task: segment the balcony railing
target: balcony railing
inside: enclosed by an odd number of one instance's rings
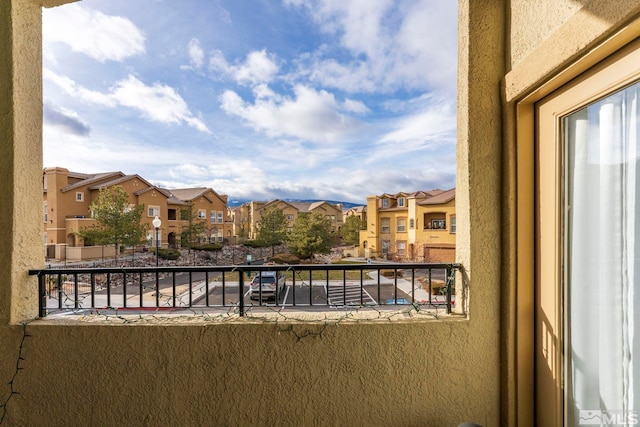
[[[60,313],[94,313],[109,310],[166,310],[171,311],[189,309],[231,308],[242,317],[248,310],[261,307],[294,307],[306,310],[368,307],[387,308],[407,306],[445,307],[448,314],[454,305],[455,273],[459,268],[459,264],[403,263],[364,264],[191,266],[161,267],[78,268],[50,268],[29,271],[29,275],[38,275],[39,301],[39,317]],[[263,277],[265,271],[275,271],[284,276],[284,283],[272,294],[265,281],[251,290],[250,284],[254,276]]]

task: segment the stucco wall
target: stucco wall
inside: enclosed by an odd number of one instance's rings
[[[470,290],[469,317],[429,321],[344,323],[338,327],[286,321],[278,326],[240,320],[222,323],[170,320],[148,324],[139,318],[126,325],[102,318],[96,324],[77,319],[64,322],[33,321],[24,328],[15,323],[35,317],[37,304],[34,278],[27,276],[27,270],[43,266],[41,242],[41,118],[40,9],[32,0],[7,0],[0,2],[0,68],[0,83],[0,168],[11,176],[0,183],[0,235],[7,246],[0,255],[0,350],[0,403],[5,425],[160,425],[395,425],[447,426],[470,420],[488,426],[499,425],[500,372],[499,343],[500,210],[500,172],[501,120],[499,83],[503,73],[504,37],[504,7],[496,2],[474,1],[460,3],[460,97],[457,200],[459,261],[465,266],[464,279]],[[306,331],[323,333],[298,339]]]

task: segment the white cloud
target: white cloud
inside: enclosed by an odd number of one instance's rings
[[[63,7],[44,9],[43,16],[43,39],[46,49],[54,43],[63,43],[69,46],[72,50],[86,55],[101,62],[109,60],[122,61],[128,57],[145,53],[145,36],[130,20],[117,16],[109,16],[97,11],[87,8],[80,4],[70,4]]]
[[[368,112],[370,111],[363,102],[350,99],[346,99],[343,104],[343,109],[346,111],[355,113],[359,114],[363,114]]]
[[[439,104],[431,105],[411,115],[405,116],[396,122],[393,130],[380,137],[379,142],[384,143],[388,143],[417,142],[416,148],[420,148],[420,142],[427,141],[431,139],[438,139],[443,135],[455,136],[456,128],[456,114],[454,106],[446,104]]]
[[[149,119],[164,123],[180,123],[184,122],[200,131],[210,133],[210,131],[201,120],[193,116],[184,100],[172,87],[155,82],[152,86],[147,86],[133,75],[129,75],[127,79],[117,82],[112,92],[111,97],[121,105],[136,109]]]
[[[43,78],[50,81],[65,91],[70,95],[86,102],[113,108],[123,106],[135,109],[148,119],[157,122],[178,124],[185,123],[203,132],[210,133],[206,125],[192,114],[183,98],[172,87],[159,83],[148,86],[131,74],[125,79],[118,81],[111,89],[110,93],[105,93],[89,90],[77,84],[67,76],[60,76],[48,69],[43,69]]]
[[[341,138],[347,137],[360,126],[358,121],[344,114],[339,113],[340,107],[333,95],[323,90],[318,91],[302,85],[296,85],[294,89],[295,98],[284,98],[280,99],[266,98],[257,99],[254,104],[246,103],[237,93],[230,90],[225,91],[221,97],[221,108],[229,114],[240,117],[245,120],[256,130],[263,132],[272,137],[282,136],[299,138],[317,142],[334,142]]]
[[[202,48],[198,39],[194,38],[189,41],[188,47],[188,51],[190,60],[193,66],[197,68],[201,68],[203,64],[204,60],[204,52]]]
[[[416,89],[430,89],[439,86],[449,93],[455,93],[456,78],[457,28],[452,24],[456,19],[457,5],[456,1],[408,0],[356,0],[347,2],[339,0],[289,0],[284,3],[296,7],[305,7],[322,31],[337,38],[338,48],[323,47],[310,54],[300,58],[298,74],[322,85],[352,92],[389,92],[399,88]],[[348,58],[339,61],[330,57],[338,49],[342,49],[349,53]]]
[[[222,51],[218,50],[214,50],[210,53],[209,64],[209,72],[220,74],[220,76],[216,75],[212,77],[226,77],[230,72],[230,66],[226,60]]]
[[[264,50],[251,52],[247,57],[245,63],[235,68],[235,77],[238,82],[243,83],[255,84],[260,83],[269,83],[277,73],[278,69],[274,56],[269,54]]]
[[[268,83],[277,75],[279,69],[275,55],[269,53],[264,49],[257,51],[253,51],[248,54],[245,60],[234,65],[228,63],[221,51],[215,50],[211,52],[209,60],[209,71],[215,73],[214,78],[220,77],[217,74],[235,80],[237,83],[250,86]]]

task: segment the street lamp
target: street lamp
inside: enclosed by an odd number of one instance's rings
[[[153,219],[152,223],[155,229],[156,250],[156,266],[157,268],[159,264],[158,260],[159,244],[159,229],[161,225],[161,221],[158,216],[155,216],[154,221]]]
[[[234,265],[235,263],[235,250],[237,243],[237,236],[234,235],[233,237],[234,239],[234,243],[232,249],[232,263],[230,264]]]

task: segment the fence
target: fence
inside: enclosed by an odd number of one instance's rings
[[[310,310],[316,308],[390,307],[403,305],[444,306],[449,314],[454,306],[455,274],[459,268],[459,264],[407,263],[362,264],[193,266],[88,268],[47,268],[28,272],[38,277],[40,307],[39,312],[41,317],[57,313],[83,313],[104,310],[175,310],[201,308],[231,307],[242,317],[249,308],[270,306],[297,307]],[[274,287],[265,277],[274,275],[281,278]]]

